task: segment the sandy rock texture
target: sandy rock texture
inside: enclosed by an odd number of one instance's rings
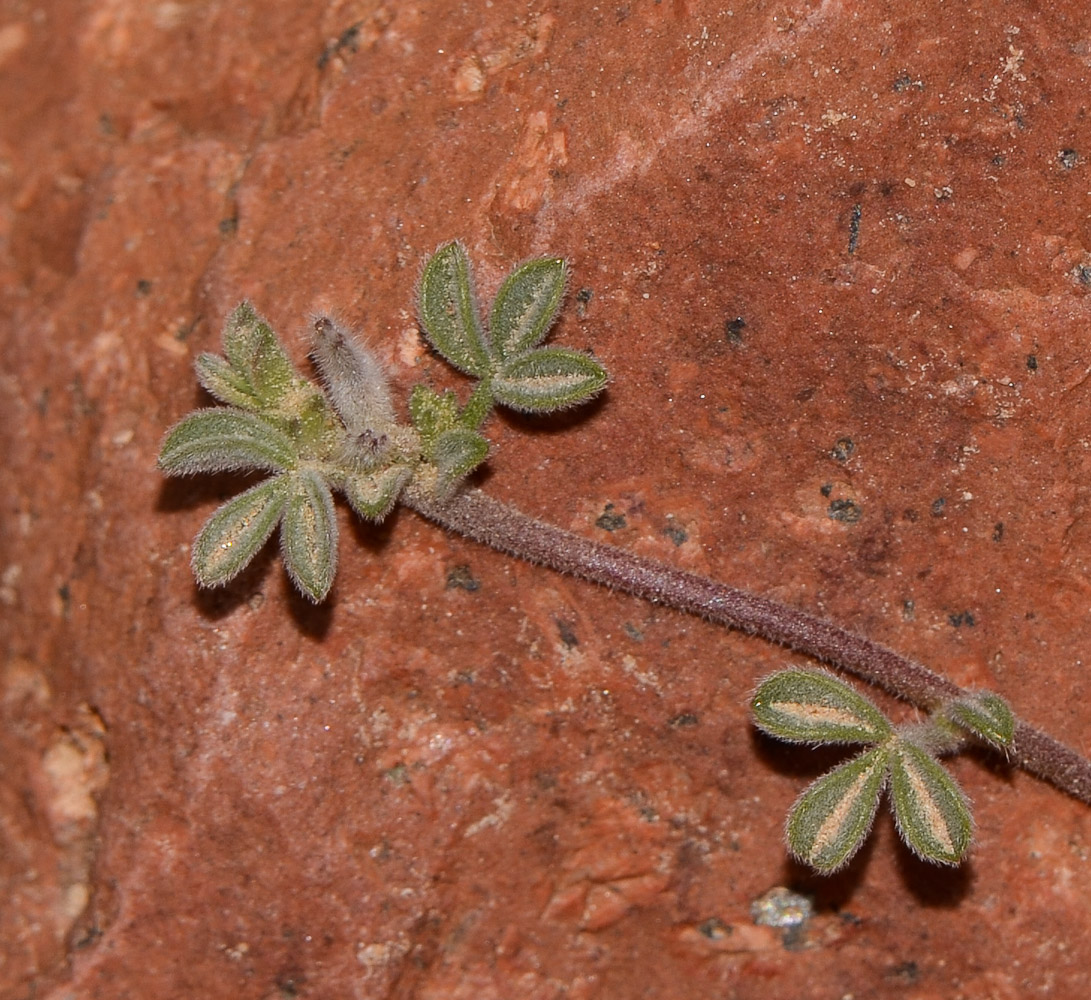
[[[214,2],[11,0],[0,8],[0,454],[0,997],[8,998],[476,998],[603,1000],[638,998],[1080,998],[1091,989],[1091,810],[981,754],[952,765],[976,806],[973,860],[955,873],[919,863],[899,843],[888,817],[847,872],[821,880],[786,861],[778,830],[795,795],[831,759],[775,746],[748,726],[745,696],[766,671],[801,659],[773,646],[505,559],[401,512],[377,530],[342,519],[341,571],[330,603],[315,609],[293,594],[273,548],[229,589],[198,593],[187,560],[193,534],[239,478],[163,482],[153,464],[165,428],[205,399],[190,370],[239,299],[250,297],[306,365],[308,315],[325,308],[365,331],[402,399],[414,383],[466,387],[420,343],[412,301],[421,260],[443,240],[464,239],[487,297],[514,262],[547,251],[570,259],[573,279],[556,340],[598,354],[614,378],[601,402],[564,421],[499,418],[484,489],[540,517],[833,617],[964,683],[992,688],[1053,734],[1091,753],[1091,8],[1082,0],[894,4],[845,0],[629,0],[610,3],[318,0]],[[792,933],[754,923],[750,906],[778,885],[811,897],[815,915]]]

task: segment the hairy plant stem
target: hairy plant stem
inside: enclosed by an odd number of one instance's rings
[[[879,686],[925,710],[934,710],[946,701],[968,694],[949,679],[860,635],[808,613],[632,553],[612,545],[597,542],[533,518],[476,490],[464,490],[442,501],[412,488],[402,499],[423,516],[452,531],[500,551],[658,603],[784,645]],[[1021,767],[1091,805],[1091,762],[1060,742],[1019,720],[1010,754]]]

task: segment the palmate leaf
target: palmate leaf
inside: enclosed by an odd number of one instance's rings
[[[490,351],[482,329],[473,289],[469,261],[464,248],[459,242],[452,242],[441,247],[427,262],[422,273],[419,291],[419,310],[422,329],[428,341],[447,361],[460,370],[480,378],[486,377],[491,369]]]
[[[497,402],[523,412],[551,412],[587,401],[604,388],[607,382],[606,370],[591,356],[559,346],[535,349],[506,361],[490,383],[492,395]]]
[[[291,439],[275,425],[256,414],[229,407],[199,409],[183,419],[168,432],[161,449],[158,461],[160,469],[169,475],[251,470],[278,472],[293,468],[297,462],[297,449]]]
[[[756,724],[764,731],[785,741],[811,743],[880,743],[894,733],[891,724],[872,702],[830,673],[813,669],[792,668],[777,672],[764,679],[751,699],[751,707]]]
[[[566,264],[561,258],[542,258],[529,261],[514,270],[503,282],[494,301],[489,326],[490,341],[497,358],[504,359],[523,353],[537,346],[545,337],[555,318],[564,295],[566,279]]]
[[[972,840],[973,824],[968,804],[958,785],[937,760],[921,748],[904,739],[895,739],[889,746],[890,794],[897,828],[903,840],[920,857],[936,863],[954,865],[962,860]]]
[[[321,602],[328,594],[336,572],[338,533],[332,496],[323,478],[314,470],[304,469],[290,475],[289,494],[281,528],[281,548],[286,568],[297,589],[315,603]]]
[[[262,482],[224,504],[208,520],[195,540],[191,560],[193,572],[199,585],[209,588],[225,584],[238,574],[254,557],[268,539],[280,520],[288,500],[290,474],[284,474]]]
[[[786,840],[791,853],[821,873],[828,874],[840,868],[852,858],[871,829],[887,773],[887,747],[881,746],[863,753],[819,778],[804,790],[791,809],[786,826]]]

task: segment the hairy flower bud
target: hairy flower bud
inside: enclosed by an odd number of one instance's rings
[[[328,316],[318,316],[314,323],[316,338],[312,356],[321,375],[329,399],[352,436],[359,439],[365,450],[376,451],[395,424],[394,414],[386,375],[381,365],[359,340]]]

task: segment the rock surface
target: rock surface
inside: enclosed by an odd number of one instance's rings
[[[847,873],[820,880],[786,862],[778,831],[788,805],[820,764],[755,737],[744,698],[762,673],[797,659],[779,648],[502,558],[402,513],[378,530],[346,527],[334,600],[314,610],[292,594],[274,552],[223,593],[195,591],[187,549],[202,520],[238,483],[227,478],[163,483],[153,465],[164,428],[201,401],[190,370],[237,301],[249,296],[305,362],[307,314],[329,308],[364,330],[403,394],[415,382],[463,387],[419,342],[412,304],[419,263],[441,240],[464,238],[486,295],[515,260],[546,251],[569,257],[574,281],[557,339],[596,352],[615,379],[604,401],[570,422],[496,421],[487,491],[555,522],[829,615],[968,684],[992,687],[1052,734],[1091,753],[1091,378],[1091,9],[1081,0],[993,4],[655,1],[614,4],[297,1],[248,4],[13,2],[0,15],[0,351],[2,725],[0,729],[0,997],[321,998],[1084,997],[1091,988],[1091,810],[991,758],[961,758],[952,766],[976,805],[974,859],[955,873],[914,861],[885,820]],[[816,915],[792,932],[753,923],[751,905],[778,885],[811,895]]]

